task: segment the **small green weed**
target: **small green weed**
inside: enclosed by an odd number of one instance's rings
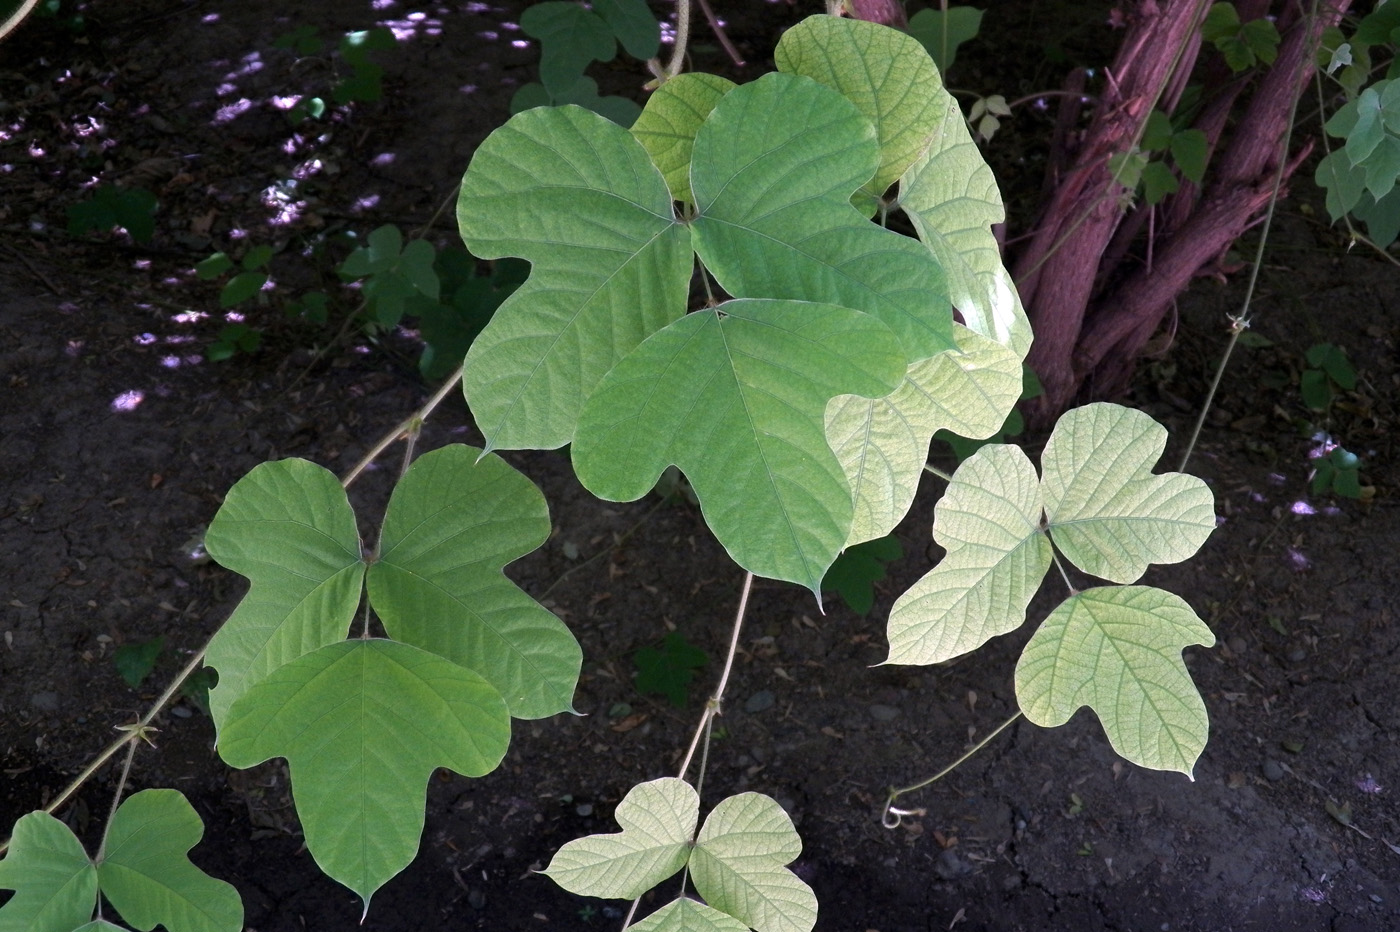
[[[1306,353],[1307,368],[1302,373],[1300,387],[1304,403],[1311,410],[1320,412],[1329,410],[1334,399],[1340,392],[1355,390],[1357,383],[1357,375],[1343,348],[1330,343],[1314,344]]]
[[[640,694],[663,694],[675,708],[684,708],[688,694],[688,689],[697,672],[707,666],[709,658],[705,652],[689,642],[676,630],[667,634],[659,648],[647,646],[637,651],[633,658],[637,671],[635,685]]]
[[[836,592],[851,609],[861,616],[868,615],[874,603],[874,584],[885,578],[887,564],[903,557],[903,547],[894,536],[886,536],[850,547],[841,554],[827,571],[821,587],[824,592]]]
[[[90,199],[70,206],[67,210],[69,232],[75,236],[94,231],[105,232],[117,228],[124,230],[136,243],[147,243],[153,238],[155,228],[154,215],[159,201],[152,192],[138,187],[126,188],[104,183],[97,187]]]

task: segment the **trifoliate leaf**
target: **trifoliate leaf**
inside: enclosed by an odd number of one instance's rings
[[[339,482],[328,470],[302,459],[289,459],[257,466],[232,487],[204,537],[207,551],[218,563],[250,579],[251,589],[210,643],[205,662],[219,671],[219,683],[209,694],[211,715],[221,730],[230,707],[247,689],[279,666],[317,648],[344,638],[361,598],[364,568],[354,514]]]
[[[734,83],[720,76],[703,73],[684,73],[666,82],[653,92],[641,114],[631,128],[631,132],[643,145],[654,163],[662,172],[674,200],[692,204],[694,200],[690,187],[690,168],[695,135],[716,104],[727,92],[735,87]]]
[[[990,227],[1005,220],[1005,212],[995,177],[974,142],[955,99],[946,90],[937,91],[942,115],[927,151],[911,165],[900,181],[899,207],[909,216],[920,238],[946,272],[950,300],[970,329],[1012,349],[1023,360],[1032,341],[1031,329],[1012,278],[1002,262],[1000,249]]]
[[[97,900],[98,880],[97,871],[78,840],[67,826],[48,813],[37,811],[26,814],[15,823],[7,855],[0,863],[0,890],[14,890],[14,894],[0,909],[0,932],[68,932],[91,919]]]
[[[915,38],[897,30],[868,21],[815,14],[785,32],[775,50],[774,58],[778,71],[805,76],[840,92],[875,127],[881,160],[874,177],[859,188],[873,204],[925,149],[941,117],[938,95],[943,85],[932,60]]]
[[[941,562],[895,602],[888,625],[890,653],[887,663],[930,664],[945,661],[976,649],[992,637],[1014,630],[1024,622],[1026,610],[1052,560],[1051,545],[1039,528],[1042,509],[1039,483],[1033,466],[1018,446],[988,445],[962,463],[935,509],[934,540],[948,551]]]
[[[1001,427],[1021,393],[1021,361],[1015,352],[958,324],[953,332],[959,348],[910,365],[902,383],[891,395],[874,400],[846,394],[832,400],[825,413],[827,440],[841,462],[853,493],[855,510],[848,546],[889,534],[909,510],[918,487],[933,433],[945,429],[976,440],[992,435]]]
[[[1072,410],[1060,418],[1042,454],[1043,493],[1050,534],[1057,548],[1083,571],[1114,582],[1132,583],[1141,577],[1149,565],[1182,562],[1194,554],[1216,526],[1212,493],[1201,479],[1181,473],[1151,474],[1166,445],[1167,430],[1144,413],[1113,404],[1097,403]]]
[[[770,797],[750,792],[726,798],[709,814],[700,832],[689,865],[696,888],[710,906],[729,914],[757,932],[809,932],[816,922],[817,900],[811,888],[785,867],[801,853],[801,840],[786,812]]]
[[[467,776],[481,776],[496,768],[506,751],[510,735],[509,711],[498,692],[476,672],[410,645],[386,640],[358,639],[325,646],[281,667],[248,690],[229,712],[220,743],[221,756],[232,766],[246,769],[278,755],[288,759],[296,806],[309,850],[324,873],[361,895],[367,911],[371,895],[414,859],[423,827],[427,780],[441,766]]]
[[[390,636],[444,657],[481,674],[500,692],[515,717],[535,719],[570,709],[582,659],[579,645],[564,623],[505,577],[503,566],[537,549],[547,538],[551,528],[546,501],[530,480],[493,454],[480,459],[481,450],[456,443],[419,457],[396,486],[384,519],[378,560],[370,567],[368,581],[370,600]]]
[[[710,527],[737,563],[759,575],[796,582],[816,592],[825,573],[846,542],[851,523],[851,494],[842,468],[826,442],[823,413],[828,400],[838,393],[884,396],[896,385],[905,368],[894,335],[878,319],[847,308],[794,301],[738,300],[686,316],[650,338],[606,376],[585,406],[573,452],[575,469],[585,488],[610,501],[631,501],[649,492],[669,464],[685,472]]]
[[[1096,712],[1114,749],[1125,758],[1147,768],[1178,771],[1190,776],[1209,734],[1206,708],[1180,656],[1186,645],[1213,646],[1215,636],[1180,597],[1148,586],[1098,587],[1070,597],[1047,618],[1026,647],[1016,667],[1015,684],[1019,705],[1030,721],[1048,728],[1064,724],[1078,708],[1087,704]]]
[[[102,892],[126,923],[145,931],[160,925],[170,932],[241,932],[245,910],[234,886],[209,875],[189,861],[188,851],[198,843],[204,832],[203,823],[184,795],[172,789],[149,789],[136,793],[120,804],[109,826],[104,857],[97,869]]]
[[[682,897],[668,904],[636,924],[628,927],[628,932],[749,932],[749,926],[724,913],[691,899]]]
[[[468,354],[463,388],[489,448],[554,448],[572,441],[578,412],[600,378],[641,341],[684,313],[693,263],[688,228],[675,222],[670,191],[641,144],[620,126],[580,108],[526,110],[493,132],[478,148],[463,179],[458,204],[459,226],[470,253],[486,259],[517,256],[532,262],[531,276],[497,311]]]
[[[623,832],[589,836],[569,842],[559,849],[543,872],[569,892],[597,897],[634,899],[686,866],[698,818],[699,798],[695,790],[681,779],[663,778],[635,785],[620,802],[614,815]]]
[[[716,105],[695,137],[690,180],[699,214],[693,222],[695,250],[721,286],[734,296],[827,302],[874,314],[896,332],[908,360],[927,358],[953,345],[944,273],[933,257],[914,240],[870,223],[850,203],[851,195],[874,176],[881,158],[875,132],[868,120],[843,95],[810,79],[788,74],[773,73],[729,91]]]

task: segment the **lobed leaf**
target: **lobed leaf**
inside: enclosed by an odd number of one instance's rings
[[[721,76],[702,73],[684,73],[666,82],[654,91],[631,129],[665,179],[673,200],[693,205],[694,200],[690,186],[691,157],[696,133],[720,99],[737,85]]]
[[[801,841],[787,813],[772,798],[752,792],[729,797],[716,806],[704,823],[689,862],[696,889],[711,906],[736,918],[757,932],[810,932],[815,923],[818,903],[810,887],[785,867],[801,853]]]
[[[0,932],[69,932],[90,920],[97,902],[98,880],[97,871],[78,840],[67,826],[48,813],[36,811],[22,816],[14,825],[7,856],[0,862],[0,890],[14,890],[14,894],[0,909]]]
[[[730,916],[692,899],[681,897],[657,910],[649,916],[628,928],[628,932],[749,932],[749,927]]]
[[[1207,740],[1209,728],[1206,710],[1181,657],[1181,650],[1191,644],[1211,647],[1216,639],[1187,603],[1174,594],[1143,586],[1093,588],[1072,596],[1053,611],[1027,645],[1016,667],[1015,686],[1020,707],[1030,722],[1051,728],[1065,723],[1077,709],[1088,704],[1098,716],[1115,750],[1128,760],[1148,768],[1179,771],[1189,776]]]

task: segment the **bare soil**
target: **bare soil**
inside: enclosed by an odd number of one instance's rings
[[[0,48],[0,770],[0,827],[46,802],[151,699],[236,605],[245,583],[193,549],[229,486],[260,461],[302,455],[341,473],[427,396],[406,340],[372,345],[354,335],[322,354],[336,329],[287,321],[275,302],[250,318],[268,333],[262,350],[216,365],[204,357],[223,321],[214,286],[193,279],[192,264],[230,244],[274,243],[280,295],[310,286],[316,262],[301,251],[336,224],[363,232],[387,221],[449,241],[451,218],[433,220],[481,138],[506,118],[506,101],[537,60],[511,26],[519,10],[448,0],[436,5],[297,3],[296,20],[262,5],[143,2],[90,4],[82,33],[40,20]],[[936,772],[1015,711],[1011,671],[1034,624],[938,669],[885,667],[884,617],[894,599],[939,557],[929,535],[935,478],[900,531],[905,550],[866,618],[785,585],[759,587],[704,788],[709,802],[743,789],[770,793],[793,815],[806,847],[795,868],[819,895],[818,930],[1281,930],[1385,930],[1400,927],[1400,634],[1394,598],[1400,573],[1393,438],[1400,373],[1400,272],[1343,246],[1299,204],[1288,204],[1261,285],[1254,325],[1274,346],[1237,350],[1190,467],[1214,487],[1221,526],[1194,561],[1153,571],[1148,581],[1183,594],[1217,634],[1218,646],[1185,652],[1211,714],[1212,735],[1193,782],[1121,762],[1087,711],[1056,731],[1020,722],[944,780],[907,800],[925,811],[891,832],[877,820],[885,789]],[[519,725],[505,764],[488,778],[434,777],[420,858],[376,895],[364,929],[616,929],[625,905],[574,897],[533,873],[567,839],[614,828],[612,808],[632,784],[672,772],[699,712],[700,685],[685,710],[636,693],[631,656],[672,629],[721,658],[741,576],[686,504],[599,504],[577,486],[563,452],[507,456],[545,490],[557,528],[547,545],[508,571],[529,593],[545,597],[581,640],[586,661],[573,715]],[[343,929],[359,921],[358,898],[319,872],[302,845],[280,765],[233,773],[213,755],[211,722],[184,699],[161,716],[159,748],[137,754],[132,787],[173,786],[190,797],[208,827],[193,859],[240,889],[250,931]],[[1203,280],[1182,302],[1175,346],[1145,366],[1131,401],[1164,421],[1175,438],[1163,468],[1174,468],[1243,291],[1240,281]],[[330,81],[329,64],[272,48],[275,38],[306,22],[331,35],[381,22],[399,27],[402,48],[386,56],[386,100],[296,131],[270,100]],[[147,187],[161,196],[155,241],[139,248],[118,235],[68,236],[63,212],[93,176]],[[1302,407],[1297,384],[1305,350],[1321,341],[1344,343],[1363,380],[1323,422]],[[1369,504],[1309,494],[1309,452],[1322,428],[1363,456],[1377,497]],[[732,27],[756,74],[781,27],[801,11],[765,5]],[[110,805],[112,774],[103,770],[60,815],[91,839]],[[156,674],[132,690],[111,662],[115,648],[165,637]],[[459,396],[434,415],[419,449],[480,439]],[[375,516],[387,495],[391,464],[353,489],[359,513]],[[622,62],[604,80],[635,89],[641,72]],[[1031,610],[1037,620],[1063,595],[1048,588]]]

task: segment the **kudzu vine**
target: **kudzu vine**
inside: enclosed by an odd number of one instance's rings
[[[915,39],[886,27],[822,14],[787,31],[774,54],[779,70],[740,87],[713,75],[682,75],[661,83],[630,130],[577,106],[518,113],[480,146],[462,180],[456,215],[466,248],[484,259],[525,258],[532,271],[477,338],[448,387],[372,452],[416,428],[459,376],[486,449],[455,445],[407,461],[375,540],[362,542],[343,484],[321,467],[297,458],[259,465],[232,488],[205,538],[209,554],[252,584],[203,657],[220,675],[209,697],[221,757],[238,768],[285,756],[308,849],[322,870],[365,901],[415,857],[423,826],[426,781],[435,767],[481,777],[506,755],[513,721],[569,712],[583,657],[567,626],[505,576],[504,567],[544,542],[551,526],[542,494],[492,451],[566,446],[583,486],[605,501],[641,498],[671,465],[686,473],[708,526],[747,575],[722,672],[678,775],[634,786],[615,812],[622,832],[570,841],[543,873],[574,893],[633,899],[680,871],[704,902],[682,895],[633,927],[648,932],[688,929],[811,932],[817,895],[787,867],[802,851],[793,823],[772,798],[744,792],[701,812],[700,783],[686,778],[722,704],[754,575],[792,582],[815,593],[842,550],[887,535],[909,510],[936,431],[991,437],[1019,398],[1030,331],[990,227],[1004,218],[1000,194],[931,58]],[[1188,559],[1214,528],[1213,496],[1199,479],[1151,474],[1166,432],[1143,414],[1100,403],[1066,414],[1046,446],[1039,473],[1018,447],[990,443],[960,466],[937,508],[933,534],[948,554],[894,606],[888,663],[937,664],[1020,625],[1041,578],[1059,559],[1112,584],[1077,590],[1039,626],[1016,669],[1016,695],[1029,720],[1053,726],[1088,704],[1120,754],[1144,766],[1190,773],[1207,737],[1205,710],[1180,657],[1182,647],[1214,640],[1182,598],[1137,583],[1150,564]],[[132,925],[173,930],[237,930],[241,908],[191,914],[182,905],[229,900],[180,859],[199,832],[174,791],[145,791],[123,803],[107,832],[122,841],[90,860],[64,826],[43,813],[20,820],[0,881],[21,893],[0,909],[0,928],[68,932],[89,918],[98,888]],[[121,858],[130,835],[169,872],[167,887],[124,893]],[[176,820],[180,832],[126,831],[131,820]],[[896,211],[908,217],[917,239],[877,223]],[[710,299],[688,306],[695,275]],[[372,611],[387,637],[370,637]]]

